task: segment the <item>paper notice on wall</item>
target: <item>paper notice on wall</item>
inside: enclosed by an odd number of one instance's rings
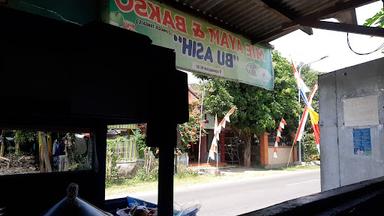
[[[376,94],[372,96],[359,97],[344,99],[343,101],[344,121],[344,125],[348,127],[349,126],[360,126],[377,125],[379,124],[378,109],[378,98]]]

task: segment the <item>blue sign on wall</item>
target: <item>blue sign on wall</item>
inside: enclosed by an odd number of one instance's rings
[[[371,139],[370,128],[362,128],[360,129],[353,129],[353,136],[354,150],[354,154],[357,155],[371,155],[372,148],[371,143]]]

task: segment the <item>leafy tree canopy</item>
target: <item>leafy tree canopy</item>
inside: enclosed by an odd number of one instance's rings
[[[275,76],[275,84],[274,89],[270,91],[257,87],[231,81],[227,81],[216,78],[204,78],[207,80],[206,87],[207,96],[205,97],[204,104],[206,112],[215,115],[216,113],[220,119],[232,106],[236,106],[238,110],[231,117],[231,125],[240,130],[251,131],[256,134],[260,134],[265,131],[270,131],[275,130],[277,125],[282,117],[287,121],[288,125],[297,125],[297,121],[300,107],[297,100],[298,94],[294,77],[292,72],[291,63],[277,52],[273,52],[273,65]],[[289,130],[295,130],[297,126],[293,126]],[[312,81],[315,82],[315,77]]]
[[[372,17],[366,20],[364,24],[366,26],[371,26],[384,27],[384,8],[383,8]]]
[[[307,65],[303,65],[303,63],[302,63],[298,65],[300,67],[302,66],[301,72],[301,76],[303,80],[304,80],[306,84],[311,90],[312,92],[312,89],[317,82],[318,79],[317,74],[319,73],[313,70]],[[318,100],[319,102],[319,97],[318,90],[314,96],[312,104],[313,108],[317,111],[319,111],[319,107]],[[301,103],[301,106],[304,107],[304,105],[305,104]],[[307,97],[309,94],[308,92]]]

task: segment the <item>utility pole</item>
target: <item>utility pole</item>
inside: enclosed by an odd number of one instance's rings
[[[198,150],[199,148],[198,153],[198,168],[200,171],[201,155],[201,142],[202,126],[202,121],[204,120],[203,117],[203,104],[204,100],[205,88],[204,81],[203,83],[203,87],[201,101],[200,112],[200,116],[199,127],[200,125],[199,134],[199,145]]]

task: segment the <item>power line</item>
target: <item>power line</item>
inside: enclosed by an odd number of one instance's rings
[[[354,53],[358,55],[368,55],[378,51],[384,47],[384,43],[382,43],[379,47],[372,51],[364,53],[358,52],[354,50],[353,49],[351,46],[349,38],[349,34],[347,31],[347,43],[350,50]],[[384,0],[382,0],[383,6],[382,10],[384,10]]]
[[[349,38],[349,33],[347,33],[347,43],[350,50],[354,53],[358,55],[368,55],[378,51],[383,48],[384,48],[384,43],[383,43],[377,48],[372,51],[363,53],[362,52],[358,52],[354,50],[351,46]]]

